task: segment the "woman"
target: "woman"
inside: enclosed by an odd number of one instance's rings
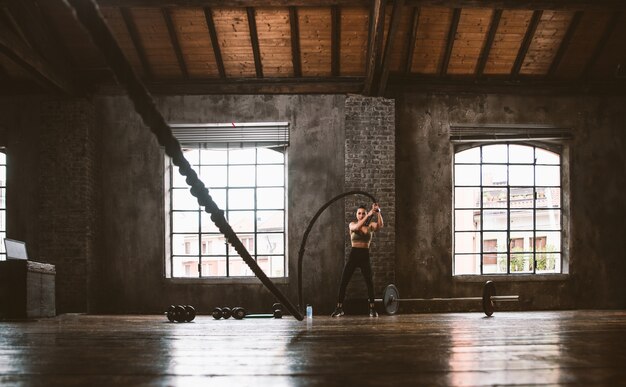
[[[348,261],[343,269],[336,308],[331,317],[340,317],[344,315],[343,304],[346,288],[355,269],[359,267],[365,279],[368,291],[369,305],[369,313],[370,317],[378,317],[375,307],[374,300],[374,293],[370,260],[369,253],[369,248],[372,238],[373,232],[377,231],[382,228],[384,224],[379,205],[373,202],[371,210],[367,213],[367,209],[364,204],[358,207],[356,214],[356,221],[350,222],[349,228],[352,246]],[[373,217],[375,214],[377,215],[375,221]]]

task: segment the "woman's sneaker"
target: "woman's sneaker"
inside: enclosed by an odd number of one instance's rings
[[[369,316],[372,317],[378,317],[378,313],[376,312],[375,308],[370,307],[369,310]]]
[[[331,317],[339,317],[344,316],[345,313],[344,312],[342,307],[337,306],[334,311],[331,315]]]

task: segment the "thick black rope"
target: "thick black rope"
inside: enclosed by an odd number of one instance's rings
[[[303,236],[300,247],[298,257],[298,290],[299,306],[302,311],[303,304],[302,285],[302,270],[303,258],[305,250],[305,246],[310,232],[316,221],[326,208],[338,200],[347,196],[354,195],[363,195],[371,198],[373,202],[377,202],[376,198],[372,195],[364,191],[354,190],[356,191],[351,191],[345,192],[334,197],[322,206],[316,213],[311,220]]]
[[[185,158],[179,143],[172,133],[170,128],[157,108],[151,95],[136,74],[115,40],[93,0],[68,0],[74,10],[75,18],[81,22],[96,44],[100,48],[119,82],[124,85],[135,107],[136,111],[157,138],[159,144],[165,148],[165,152],[179,169],[180,174],[186,177],[186,182],[190,187],[191,194],[197,198],[199,204],[204,207],[206,212],[211,214],[211,219],[228,241],[260,280],[294,316],[300,321],[304,319],[303,315],[266,275],[251,256],[224,217],[224,213],[211,198],[208,190]]]

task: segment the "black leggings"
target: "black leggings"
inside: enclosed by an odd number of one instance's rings
[[[338,297],[338,303],[343,303],[345,296],[346,288],[356,268],[360,268],[365,280],[367,286],[369,302],[374,304],[374,290],[373,286],[372,273],[368,248],[360,248],[352,247],[350,253],[348,261],[345,266],[342,274]]]

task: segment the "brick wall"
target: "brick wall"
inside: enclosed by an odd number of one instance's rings
[[[38,148],[39,152],[39,192],[37,232],[38,261],[49,263],[56,265],[56,291],[57,313],[88,311],[90,263],[96,251],[95,247],[97,211],[97,180],[95,112],[92,105],[84,100],[43,101],[41,108],[41,124]]]
[[[345,190],[363,190],[375,196],[381,206],[385,227],[374,236],[370,250],[376,297],[381,297],[384,286],[395,280],[395,124],[395,101],[390,99],[355,96],[346,97],[345,107]],[[346,260],[350,249],[350,240],[346,225],[355,219],[356,209],[360,203],[371,207],[371,200],[363,196],[349,196],[345,200],[346,242]],[[363,299],[367,297],[367,291],[361,273],[357,270],[348,288],[346,299]]]

